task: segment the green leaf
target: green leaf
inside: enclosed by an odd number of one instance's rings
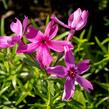
[[[7,95],[3,94],[1,97],[6,101],[9,101],[9,97]]]
[[[107,91],[109,91],[109,83],[104,83],[96,82],[95,80],[95,84],[96,83],[101,87],[105,89]]]
[[[79,38],[75,36],[74,35],[73,40],[76,44],[77,43],[79,42]]]
[[[8,89],[10,85],[9,85],[5,87],[0,90],[0,97],[6,90],[7,92],[7,88]]]
[[[19,98],[16,102],[16,105],[20,104],[24,99],[25,101],[25,98],[28,97],[26,96],[30,94],[29,93],[24,91],[25,92],[22,92]]]
[[[54,88],[54,82],[49,80],[48,83],[48,89],[53,96],[54,96],[55,89]]]
[[[6,61],[4,61],[4,65],[6,69],[6,70],[8,73],[10,69],[9,68],[9,63]]]
[[[15,89],[16,87],[16,75],[12,77],[12,84]]]
[[[73,99],[67,102],[67,106],[71,107],[69,108],[77,109],[81,109],[82,105],[81,103]]]
[[[46,103],[47,107],[47,109],[49,109],[49,106],[51,102],[51,93],[49,81],[47,81],[48,85],[47,89],[48,88],[47,94],[48,98]]]
[[[7,10],[8,6],[6,2],[6,0],[2,0],[5,10],[6,8]]]
[[[42,109],[46,109],[46,104],[34,103],[36,104],[30,104],[28,105],[32,107],[29,109],[36,109],[34,108]]]
[[[108,53],[107,53],[109,56],[109,42],[108,45]]]
[[[1,32],[0,30],[1,34],[2,37],[5,33],[5,28],[4,27],[5,23],[4,25],[5,19],[3,18],[1,18],[1,26],[0,24],[1,28]]]
[[[83,30],[80,35],[80,39],[84,39],[83,38],[85,34],[85,30]]]
[[[26,37],[22,37],[22,41],[26,44],[28,43],[28,41]]]
[[[94,66],[99,65],[101,64],[109,61],[109,58],[106,58],[102,59],[102,60],[95,63],[94,62]]]
[[[12,46],[12,56],[15,56],[16,54],[16,50],[18,46],[17,43],[16,46],[15,44],[13,48]]]
[[[87,39],[90,40],[92,31],[92,24],[89,28],[87,36]]]
[[[61,96],[60,92],[57,92],[55,96],[53,98],[53,104],[58,103],[58,102],[61,98]]]
[[[33,19],[31,19],[32,25],[37,28],[38,26],[35,22],[35,20]]]
[[[69,34],[69,32],[65,32],[59,35],[54,38],[55,40],[59,40],[65,37]]]
[[[104,45],[104,44],[109,42],[109,38],[106,38],[102,41],[102,45]]]
[[[19,64],[15,70],[15,72],[20,72],[22,68],[23,65],[21,63],[20,66]]]
[[[35,92],[38,96],[40,96],[41,99],[45,102],[47,102],[48,98],[47,100],[47,96],[44,95],[42,91],[43,89],[43,87],[42,82],[44,81],[38,80],[36,84],[37,87],[34,88]]]
[[[25,58],[24,57],[22,61],[27,64],[31,66],[38,67],[39,69],[39,65],[35,60],[34,62],[29,59]]]
[[[56,109],[59,109],[65,106],[65,103],[59,103],[56,107]]]
[[[98,108],[98,106],[107,100],[109,100],[109,97],[108,96],[103,98],[94,106],[97,108]]]
[[[76,90],[74,95],[73,99],[81,104],[82,104],[81,109],[86,109],[86,105],[85,98],[83,94],[84,93],[78,90]]]
[[[95,39],[98,45],[102,50],[104,53],[107,53],[107,50],[106,49],[102,44],[96,36]]]
[[[49,14],[46,19],[46,27],[49,22],[50,20]]]

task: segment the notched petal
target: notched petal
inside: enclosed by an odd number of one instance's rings
[[[22,25],[20,20],[16,18],[16,22],[12,22],[10,25],[11,30],[18,36],[22,36]]]
[[[25,32],[27,28],[28,24],[28,17],[26,16],[24,16],[23,25],[23,32]]]

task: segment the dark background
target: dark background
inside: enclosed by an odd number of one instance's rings
[[[5,6],[4,4],[1,0],[0,3],[0,17],[1,17],[10,11],[14,12],[13,13],[13,14],[6,17],[6,32],[9,33],[8,31],[10,31],[9,29],[9,25],[7,24],[10,24],[12,20],[16,17],[20,19],[23,19],[24,15],[26,15],[30,18],[34,18],[35,19],[37,18],[39,22],[41,22],[45,20],[47,15],[50,15],[54,13],[56,14],[58,18],[59,18],[63,21],[67,23],[68,16],[78,8],[81,8],[83,10],[85,9],[89,11],[89,16],[87,26],[86,28],[91,25],[92,25],[93,29],[92,34],[92,40],[94,36],[98,36],[101,38],[99,39],[105,38],[108,32],[108,26],[103,25],[107,22],[104,21],[104,18],[108,18],[109,16],[108,9],[109,11],[108,3],[109,5],[108,0],[5,0]]]

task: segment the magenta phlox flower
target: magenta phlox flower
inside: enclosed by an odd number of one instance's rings
[[[24,43],[20,44],[20,45],[18,49],[17,53],[29,53],[37,51],[36,56],[37,61],[40,63],[41,67],[49,66],[52,60],[52,56],[50,54],[50,49],[54,50],[55,51],[60,52],[64,51],[64,46],[66,46],[66,45],[70,47],[71,48],[73,48],[73,46],[70,42],[66,41],[58,40],[53,40],[53,39],[56,35],[58,31],[58,26],[53,22],[55,21],[50,21],[47,26],[45,32],[46,33],[42,33],[42,32],[38,30],[33,27],[30,27],[28,31],[27,36],[26,35],[27,39],[31,42],[28,44],[22,44]]]
[[[11,31],[15,33],[15,36],[0,36],[0,48],[5,48],[12,47],[21,40],[21,39],[26,31],[26,30],[28,23],[28,17],[25,16],[24,20],[23,21],[23,25],[20,20],[16,18],[16,22],[12,22],[10,25],[10,27]]]
[[[87,59],[84,60],[78,64],[75,64],[75,60],[73,55],[70,49],[68,48],[70,47],[65,47],[65,57],[66,67],[65,67],[58,65],[54,67],[48,67],[47,70],[48,74],[55,75],[58,77],[62,78],[66,78],[66,81],[64,85],[64,90],[62,98],[62,100],[68,100],[74,95],[75,87],[75,82],[76,80],[79,84],[81,86],[86,90],[89,92],[91,90],[93,90],[93,87],[90,81],[89,81],[80,75],[82,74],[88,70],[90,66],[89,64],[89,60]]]
[[[84,10],[83,12],[79,7],[75,12],[70,15],[68,20],[68,24],[69,25],[65,24],[59,20],[56,16],[53,16],[50,18],[64,27],[70,29],[69,36],[68,34],[67,40],[70,40],[74,34],[76,30],[77,31],[80,30],[86,25],[88,16],[88,11]]]

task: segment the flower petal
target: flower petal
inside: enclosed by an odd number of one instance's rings
[[[27,28],[28,22],[28,18],[29,17],[25,16],[23,22],[23,32],[25,32]]]
[[[67,66],[71,66],[75,64],[75,59],[73,54],[71,50],[67,45],[65,48],[65,61]]]
[[[20,37],[18,36],[11,36],[13,37],[9,36],[2,36],[4,37],[0,37],[0,48],[6,48],[14,46],[20,39]]]
[[[51,40],[48,44],[47,42],[48,47],[55,51],[60,52],[64,51],[64,46],[69,46],[69,48],[73,48],[73,46],[70,42],[66,41],[61,41],[55,40]]]
[[[37,52],[37,57],[36,57],[42,68],[46,66],[49,66],[52,60],[52,58],[49,52],[49,49],[44,45],[40,45],[42,46],[38,47]]]
[[[58,26],[53,22],[55,21],[50,21],[47,26],[45,31],[45,35],[49,37],[49,39],[51,39],[56,36],[56,35],[58,31]]]
[[[90,60],[88,59],[86,59],[84,60],[78,64],[77,63],[78,70],[79,72],[77,73],[82,74],[85,72],[89,70],[90,66],[89,64]]]
[[[51,15],[51,19],[57,23],[58,23],[62,26],[66,28],[69,28],[69,26],[60,21],[57,17],[53,15],[52,17]]]
[[[22,25],[19,19],[16,18],[16,22],[12,22],[10,25],[11,30],[18,36],[22,37]]]
[[[85,22],[81,19],[77,25],[75,29],[76,31],[80,30],[85,26],[87,22]]]
[[[76,27],[78,24],[81,18],[81,16],[82,12],[80,8],[79,8],[73,13],[72,17],[73,17],[72,23],[70,24],[71,28],[76,28]]]
[[[89,14],[89,12],[85,10],[83,11],[81,16],[83,20],[86,20],[88,18]]]
[[[19,46],[17,50],[17,53],[31,53],[36,51],[36,50],[39,46],[39,44],[37,43],[23,44],[25,43],[21,42],[20,41]]]
[[[81,19],[76,27],[76,30],[80,30],[86,25],[88,16],[89,15],[88,11],[83,10],[85,11],[82,12]]]
[[[43,35],[43,33],[37,29],[36,29],[32,26],[30,26],[27,31],[26,38],[31,42],[37,42],[39,39],[40,41]]]
[[[73,21],[74,17],[74,13],[70,15],[68,19],[68,25],[70,28]]]
[[[66,71],[65,67],[58,65],[59,66],[52,67],[48,67],[47,69],[47,73],[52,75],[56,75],[58,77],[63,78],[67,75],[67,71]]]
[[[68,76],[64,85],[64,90],[62,98],[62,100],[69,100],[74,94],[75,88],[75,84],[74,86],[75,79],[73,79],[69,77]]]
[[[93,90],[93,86],[92,86],[91,82],[84,78],[78,75],[76,77],[77,82],[86,90],[89,92],[91,91],[89,90]]]

